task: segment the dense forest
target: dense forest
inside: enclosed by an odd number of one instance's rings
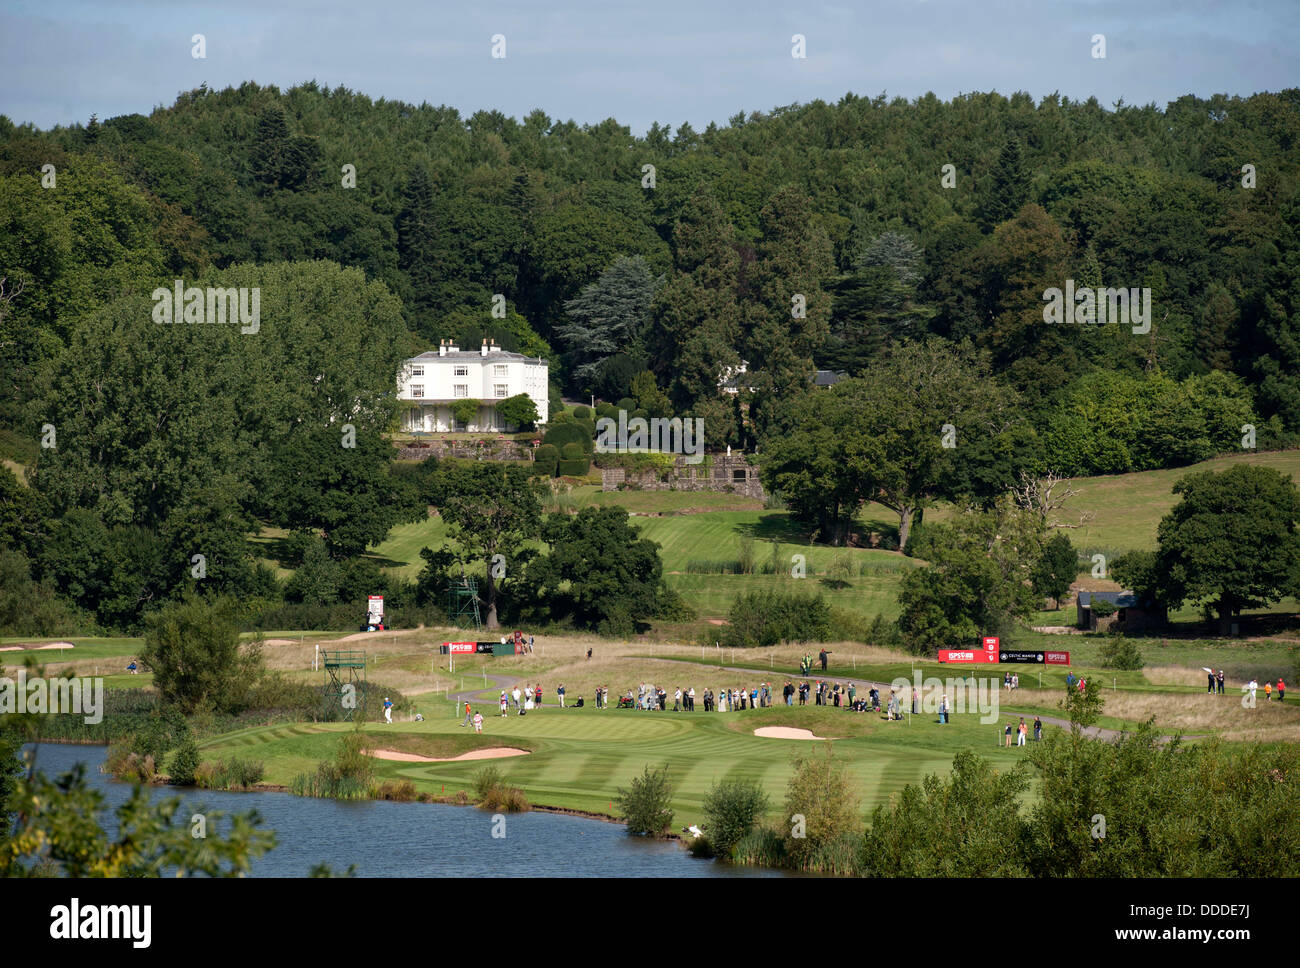
[[[28,487],[0,472],[0,586],[42,581],[105,625],[128,627],[184,583],[195,547],[209,548],[217,587],[277,600],[274,579],[252,567],[244,537],[264,523],[316,536],[298,548],[298,559],[349,561],[424,504],[382,440],[394,417],[393,376],[401,359],[448,337],[476,346],[481,337],[550,360],[554,395],[663,399],[663,412],[704,416],[710,445],[732,444],[771,455],[765,478],[787,492],[793,512],[825,519],[828,482],[799,476],[812,458],[843,444],[839,434],[816,445],[818,429],[862,424],[873,441],[885,440],[918,394],[917,427],[952,420],[979,459],[934,470],[925,496],[992,496],[1013,482],[1015,468],[1105,474],[1184,464],[1240,446],[1243,424],[1255,425],[1258,448],[1291,445],[1300,428],[1300,91],[1181,99],[1162,108],[975,93],[950,100],[846,97],[737,116],[702,131],[656,124],[641,138],[612,119],[591,126],[553,120],[539,109],[522,119],[389,101],[311,82],[286,91],[255,85],[184,92],[171,107],[44,131],[0,117],[0,415],[5,457],[29,466]],[[154,326],[150,293],[179,277],[187,284],[261,287],[264,329],[252,340],[235,328]],[[1150,329],[1044,323],[1044,293],[1070,280],[1080,287],[1151,289]],[[849,373],[845,388],[808,402],[814,369]],[[347,420],[361,445],[343,453],[325,441]],[[718,388],[743,362],[748,370],[737,399]],[[928,393],[946,366],[962,392]],[[374,578],[331,579],[350,594]]]

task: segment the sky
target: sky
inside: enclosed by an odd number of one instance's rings
[[[819,99],[835,102],[845,94],[915,98],[931,91],[942,99],[975,91],[1096,98],[1104,105],[1167,103],[1183,95],[1248,94],[1300,85],[1300,0],[843,0],[833,3],[711,0],[486,0],[366,2],[333,0],[0,0],[0,114],[42,128],[151,110],[204,83],[216,90],[249,80],[286,89],[307,79],[388,100],[450,105],[468,116],[483,108],[521,118],[538,107],[553,119],[587,124],[613,117],[641,135],[654,120],[674,127],[686,121],[697,129],[745,113]],[[505,57],[493,57],[493,35],[505,36]],[[794,35],[803,35],[806,57],[792,57]],[[1095,34],[1105,37],[1105,58],[1094,57]],[[205,57],[194,57],[195,34],[203,34]]]

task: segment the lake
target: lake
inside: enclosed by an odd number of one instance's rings
[[[302,877],[322,861],[338,873],[355,864],[361,877],[728,877],[783,876],[778,871],[726,865],[694,858],[675,842],[651,842],[628,836],[621,825],[583,818],[537,812],[505,815],[503,837],[493,837],[493,815],[473,807],[380,801],[338,801],[271,792],[231,793],[172,787],[150,787],[153,799],[182,795],[186,817],[212,809],[229,814],[257,810],[278,839],[278,846],[252,864],[253,877]],[[107,749],[95,746],[40,744],[36,768],[52,778],[84,762],[88,782],[104,795],[107,815],[100,820],[108,830],[116,829],[111,811],[126,800],[132,787],[98,771]]]

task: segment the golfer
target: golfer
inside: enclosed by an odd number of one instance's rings
[[[391,715],[393,704],[389,697],[385,697],[383,706],[385,721],[390,724],[392,723]]]

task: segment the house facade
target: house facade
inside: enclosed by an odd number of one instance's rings
[[[539,424],[549,420],[549,365],[545,360],[503,350],[492,341],[486,340],[477,351],[467,351],[444,339],[436,352],[426,352],[405,361],[398,375],[397,399],[407,404],[402,427],[408,432],[497,432],[517,429],[506,425],[496,412],[497,403],[514,395],[527,394],[536,405]],[[452,410],[453,405],[462,400],[474,400],[478,406],[476,416],[468,422],[457,421]]]

